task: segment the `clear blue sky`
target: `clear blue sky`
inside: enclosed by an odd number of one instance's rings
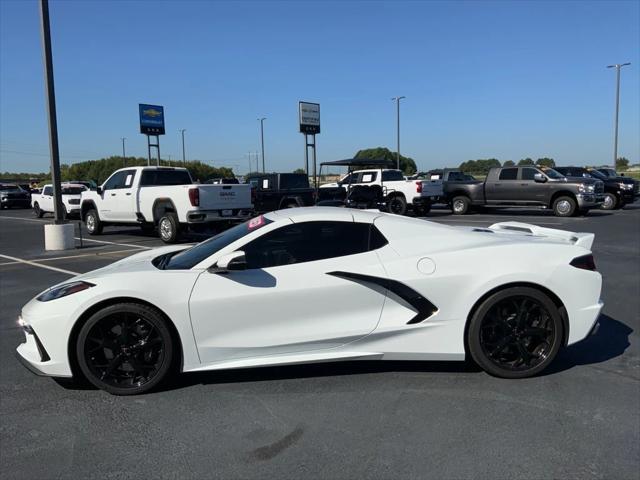
[[[121,153],[120,137],[127,137],[127,155],[146,156],[146,138],[138,132],[138,103],[164,104],[168,134],[161,138],[163,158],[181,156],[178,128],[186,128],[187,157],[235,167],[238,172],[247,171],[247,152],[259,150],[259,116],[264,116],[267,169],[287,171],[303,166],[303,136],[297,132],[297,101],[304,100],[321,103],[322,133],[317,137],[319,161],[351,157],[359,148],[387,146],[395,151],[395,107],[390,97],[405,94],[402,106],[402,153],[415,158],[420,169],[456,165],[468,159],[496,157],[501,160],[551,156],[560,164],[599,164],[611,162],[615,73],[605,65],[631,61],[622,74],[619,155],[640,162],[640,1],[439,2],[433,1],[348,2],[96,1],[50,1],[61,155],[64,164]],[[33,0],[0,0],[0,171],[47,171],[49,163],[38,3]]]

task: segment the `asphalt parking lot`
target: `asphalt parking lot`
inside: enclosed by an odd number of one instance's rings
[[[465,363],[415,362],[356,362],[243,370],[185,375],[165,390],[137,397],[115,397],[94,389],[75,387],[31,374],[14,359],[14,349],[24,338],[15,321],[22,305],[40,291],[75,274],[98,268],[141,250],[161,245],[160,240],[133,229],[106,229],[104,236],[83,238],[83,248],[59,253],[43,252],[43,224],[52,219],[36,220],[28,210],[0,211],[0,477],[5,478],[527,478],[640,478],[640,203],[615,212],[596,211],[587,217],[559,219],[545,211],[509,210],[454,218],[444,210],[434,210],[427,219],[453,225],[486,226],[497,221],[516,220],[548,227],[596,233],[594,252],[598,270],[604,275],[604,311],[597,334],[563,351],[549,370],[536,378],[514,381],[495,379]]]

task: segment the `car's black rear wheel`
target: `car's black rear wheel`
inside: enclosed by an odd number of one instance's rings
[[[174,348],[170,332],[162,315],[152,307],[134,303],[121,303],[104,308],[90,317],[79,332],[76,347],[77,360],[83,374],[93,385],[112,394],[119,395],[130,395],[143,393],[153,388],[164,380],[171,368]]]
[[[478,308],[471,319],[468,330],[468,346],[473,359],[483,370],[492,375],[505,378],[523,378],[532,376],[542,371],[552,362],[560,348],[563,338],[563,322],[558,308],[548,296],[537,289],[526,287],[515,287],[500,291],[488,297]]]

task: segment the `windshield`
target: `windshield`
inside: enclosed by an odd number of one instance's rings
[[[172,253],[164,255],[153,261],[155,266],[162,269],[190,269],[210,256],[239,239],[252,232],[272,222],[272,221],[263,216],[259,216],[231,228],[186,250],[181,251],[175,254]]]
[[[541,169],[549,178],[554,179],[562,179],[566,177],[554,169],[547,167],[542,167]]]
[[[606,176],[607,177],[615,177],[617,176],[617,172],[615,170],[611,169],[599,169],[599,172]]]
[[[596,170],[588,170],[588,173],[592,176],[598,179],[602,180],[606,180],[608,178],[600,172]]]

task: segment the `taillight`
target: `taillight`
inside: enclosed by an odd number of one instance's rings
[[[422,193],[422,182],[420,181],[421,182],[416,182],[416,192],[418,193]]]
[[[199,206],[199,189],[197,188],[190,188],[188,192],[189,194],[189,199],[192,206]]]
[[[587,255],[581,256],[573,259],[569,264],[577,268],[593,271],[596,271],[596,267],[594,259],[592,253]]]

